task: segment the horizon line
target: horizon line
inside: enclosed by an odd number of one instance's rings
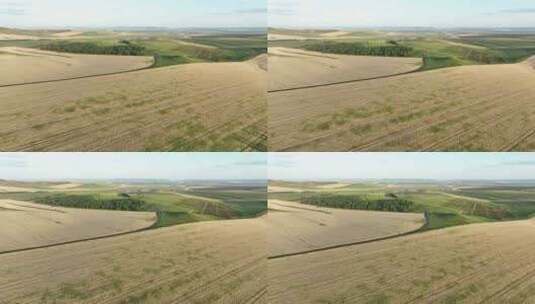
[[[368,29],[395,28],[416,29],[420,28],[425,29],[531,29],[535,30],[535,26],[522,26],[524,27],[516,26],[419,26],[415,25],[411,26],[393,25],[368,25],[364,26],[350,25],[352,26],[344,25],[315,26],[305,26],[283,25],[269,25],[267,29]]]

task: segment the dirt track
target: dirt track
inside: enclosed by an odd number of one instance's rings
[[[0,150],[9,151],[172,151],[231,151],[266,150],[266,126],[265,71],[259,67],[260,59],[237,63],[212,63],[194,64],[147,70],[117,75],[15,87],[0,88]]]
[[[271,151],[448,151],[452,150],[475,151],[525,151],[535,149],[535,104],[533,100],[535,93],[535,71],[532,60],[523,63],[506,65],[468,66],[416,73],[391,78],[288,92],[270,93],[268,97],[269,109],[269,147]]]
[[[269,261],[269,301],[274,304],[285,303],[468,303],[531,303],[535,301],[535,258],[532,253],[535,248],[535,220],[517,222],[471,225],[418,234],[397,239]]]
[[[182,304],[213,303],[266,303],[266,247],[264,222],[260,219],[191,224],[147,231],[131,235],[0,256],[0,303],[136,303],[178,303]]]

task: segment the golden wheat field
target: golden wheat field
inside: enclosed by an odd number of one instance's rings
[[[296,49],[279,47],[271,47],[268,52],[269,72],[269,91],[284,90],[303,87],[322,85],[340,82],[381,77],[413,71],[419,69],[423,61],[419,58],[404,58],[342,55],[327,54]]]
[[[478,224],[445,229],[379,242],[269,261],[270,303],[472,303],[532,303],[535,299],[534,286],[535,258],[532,253],[535,248],[535,220],[526,221]]]
[[[211,303],[266,303],[266,243],[264,235],[264,222],[260,219],[198,223],[176,226],[105,239],[9,254],[0,255],[0,303],[179,303],[184,304]]]
[[[534,57],[524,62],[516,64],[463,66],[416,73],[388,78],[285,92],[270,93],[268,97],[269,107],[269,147],[271,151],[459,151],[521,151],[532,150],[535,146],[535,105],[533,98],[535,91],[533,84],[535,80]]]
[[[354,38],[358,38],[358,36],[354,36],[352,32],[341,30],[295,30],[279,28],[269,28],[268,39],[270,41],[307,40],[320,40],[338,39],[342,37],[348,39]]]
[[[106,76],[39,84],[0,88],[0,151],[207,151],[264,151],[266,147],[266,72],[263,68],[264,56],[250,61],[235,63],[204,63],[174,66]]]
[[[10,181],[0,180],[0,193],[12,193],[35,192],[64,192],[79,191],[92,190],[89,188],[84,188],[83,184],[68,182],[44,183],[30,182],[26,182]],[[116,186],[109,185],[110,188],[114,188]]]
[[[29,188],[16,186],[4,185],[0,185],[0,193],[4,193],[21,192],[35,192],[39,191],[39,189],[33,188]]]
[[[118,234],[148,228],[156,222],[156,215],[152,212],[136,212],[114,211],[52,207],[26,202],[9,200],[0,200],[0,252],[32,248],[66,242]]]
[[[276,200],[269,200],[269,207],[270,212],[267,218],[269,229],[268,235],[270,256],[276,256],[290,254],[365,241],[406,233],[417,230],[424,224],[423,215],[406,213],[373,212],[367,211],[347,210],[315,207],[292,202]]]
[[[3,76],[0,80],[0,86],[66,79],[116,73],[135,70],[150,67],[154,62],[153,57],[139,56],[90,55],[84,55],[52,52],[26,48],[16,47],[0,47],[0,74]]]
[[[4,41],[23,40],[35,40],[40,39],[37,37],[26,35],[10,34],[0,33],[0,41]]]

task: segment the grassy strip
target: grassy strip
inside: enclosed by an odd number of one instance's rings
[[[192,214],[185,212],[174,212],[165,211],[157,213],[157,221],[152,228],[158,228],[171,226],[189,223],[195,222],[197,221]]]

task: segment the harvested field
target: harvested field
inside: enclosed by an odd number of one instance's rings
[[[4,33],[0,33],[0,41],[5,41],[24,40],[36,40],[40,38],[38,37],[28,35],[10,34]]]
[[[197,43],[180,40],[177,40],[177,43],[184,45],[192,46],[197,47],[211,49],[216,49],[218,48],[214,46]]]
[[[346,38],[352,38],[353,32],[338,30],[300,30],[278,29],[270,29],[268,33],[268,40],[271,41],[298,40],[324,40]]]
[[[67,31],[56,33],[51,36],[56,37],[61,37],[59,38],[69,37],[78,36],[83,34],[83,32],[77,31],[69,31],[71,30]]]
[[[310,39],[307,37],[296,35],[279,34],[269,33],[268,35],[268,39],[269,41],[286,40],[305,40]]]
[[[268,185],[268,192],[273,193],[278,193],[283,192],[281,193],[288,192],[304,192],[304,190],[302,189],[288,187],[272,185]]]
[[[150,227],[156,220],[156,215],[151,212],[134,212],[112,211],[52,207],[33,203],[9,200],[0,200],[0,252],[43,246],[60,243],[110,235],[132,231]]]
[[[323,189],[336,189],[345,188],[349,186],[351,186],[351,184],[339,183],[335,183],[331,184],[319,185],[318,188]]]
[[[259,65],[261,58],[246,62],[232,63],[201,63],[153,69],[121,74],[49,83],[0,88],[0,150],[9,151],[203,151],[254,151],[266,149],[266,116],[265,71]]]
[[[0,86],[66,79],[99,75],[129,71],[150,67],[154,62],[153,57],[139,56],[90,55],[71,54],[51,52],[34,49],[15,47],[4,47],[0,49],[0,74],[3,75],[0,81]]]
[[[269,94],[269,151],[529,151],[535,149],[535,89],[533,85],[535,81],[534,58],[518,64],[467,66],[415,73],[396,77],[294,91],[273,93]]]
[[[262,219],[242,220],[199,223],[152,230],[129,235],[12,254],[0,255],[0,285],[1,303],[148,303],[179,303],[183,304],[204,303],[266,303],[266,244],[264,235],[265,227]]]
[[[384,57],[358,56],[327,54],[296,49],[277,47],[269,48],[269,90],[272,91],[327,84],[341,82],[381,77],[414,71],[420,68],[422,61],[420,58],[406,58]]]
[[[269,230],[269,250],[270,256],[275,256],[313,250],[392,236],[418,230],[424,223],[423,215],[419,214],[406,213],[376,212],[322,208],[290,202],[274,200],[269,200],[269,207],[270,213],[267,219]]]
[[[22,187],[14,186],[0,185],[0,193],[4,193],[23,192],[36,192],[40,191],[40,189],[34,188]]]
[[[84,188],[82,184],[72,183],[52,183],[48,184],[44,183],[18,182],[0,181],[0,193],[10,193],[37,192],[64,192],[87,191],[91,191],[91,189]]]
[[[50,186],[50,188],[58,190],[62,190],[69,189],[78,188],[82,186],[82,184],[72,183],[64,183],[66,184],[61,184]]]
[[[535,220],[471,225],[440,230],[379,242],[269,261],[269,303],[456,303],[533,303],[535,299],[535,257],[532,253],[535,248]]]

